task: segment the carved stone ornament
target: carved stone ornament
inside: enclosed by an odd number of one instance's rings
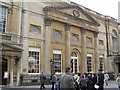
[[[80,15],[79,11],[75,10],[73,10],[73,14],[75,17],[79,17]]]
[[[53,19],[47,18],[44,19],[45,23],[45,26],[51,26],[52,20]]]
[[[66,32],[67,30],[70,31],[70,24],[69,23],[65,23],[64,25],[65,29]]]
[[[96,31],[93,33],[95,39],[96,38],[98,37],[98,33],[100,33]]]
[[[79,29],[81,30],[81,34],[84,35],[86,31],[86,29],[82,27]]]

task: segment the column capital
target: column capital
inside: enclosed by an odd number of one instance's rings
[[[53,20],[50,18],[44,18],[45,26],[51,26]]]
[[[71,24],[69,23],[64,23],[64,27],[65,31],[70,31]]]
[[[95,39],[96,38],[98,37],[98,33],[100,32],[96,31],[93,33]]]
[[[80,27],[81,34],[84,35],[86,32],[86,28],[82,27]]]

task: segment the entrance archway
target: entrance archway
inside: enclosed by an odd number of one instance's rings
[[[7,85],[7,79],[5,78],[4,77],[5,72],[7,72],[7,66],[8,64],[7,59],[3,58],[2,59],[2,85]]]

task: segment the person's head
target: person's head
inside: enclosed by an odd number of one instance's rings
[[[66,67],[65,71],[67,74],[71,74],[71,68],[70,67]]]
[[[44,72],[41,73],[44,74]]]
[[[99,73],[103,72],[102,71],[102,69],[99,69]]]
[[[81,76],[80,72],[79,74],[78,72],[78,76]]]
[[[120,73],[117,75],[120,76]]]

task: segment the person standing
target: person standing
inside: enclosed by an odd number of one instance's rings
[[[101,69],[99,69],[99,71],[98,82],[97,80],[99,88],[98,90],[104,90],[104,86],[103,88],[104,82],[104,74],[103,74]]]
[[[57,77],[54,72],[51,77],[52,90],[54,90],[54,86],[57,80]]]
[[[119,73],[117,78],[116,81],[118,83],[118,87],[119,89],[117,90],[120,90],[120,73]]]
[[[92,78],[92,74],[90,72],[88,75],[87,86],[87,90],[93,90],[94,88],[93,79]]]
[[[86,85],[87,87],[86,79],[85,81],[84,75],[83,75],[80,80],[81,86],[81,90],[86,90]]]
[[[106,86],[108,85],[109,75],[108,76],[107,72],[105,72],[104,77],[105,82]]]
[[[45,90],[44,82],[45,84],[46,75],[45,77],[44,72],[42,72],[41,76],[40,74],[40,79],[41,85],[40,89],[44,88]]]
[[[58,84],[58,88],[61,90],[75,90],[74,84],[74,80],[72,75],[71,74],[71,68],[70,67],[66,67],[65,71],[66,73],[62,75],[60,79]]]

